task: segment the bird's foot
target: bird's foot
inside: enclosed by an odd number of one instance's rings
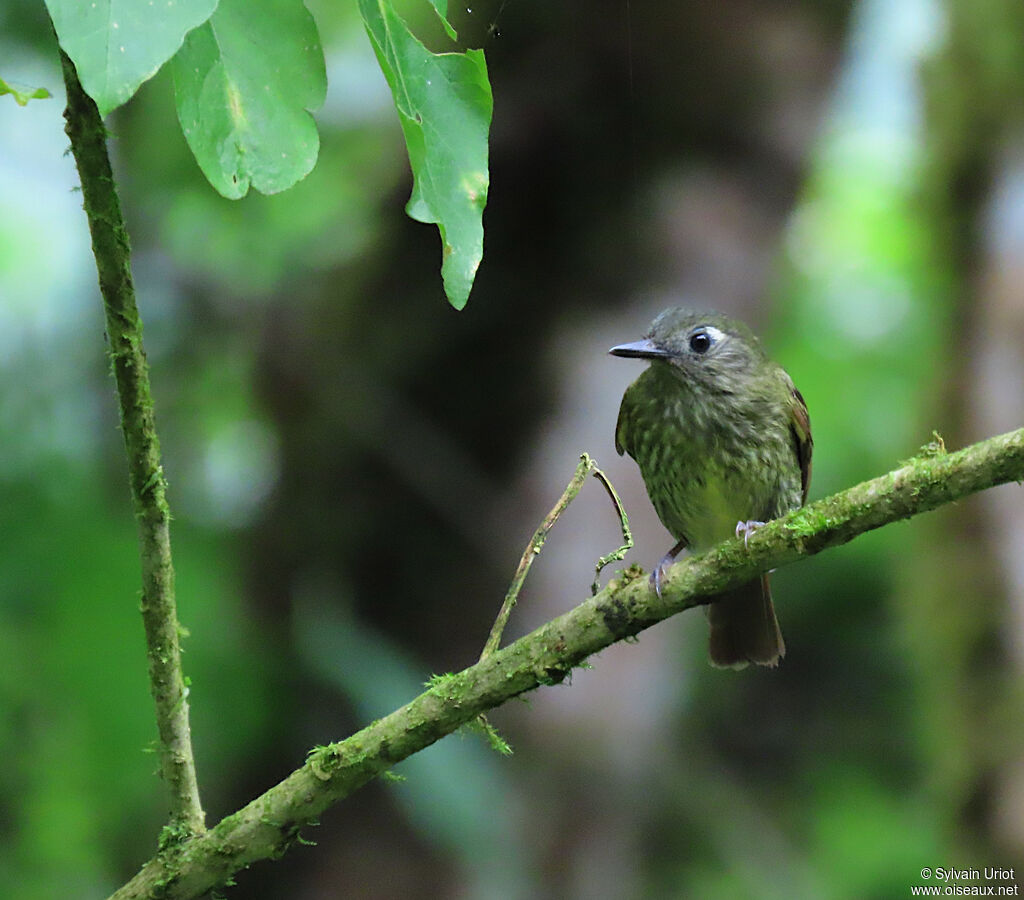
[[[738,538],[742,533],[745,547],[746,547],[750,535],[766,523],[762,521],[751,520],[747,521],[738,521],[735,530],[735,536]]]
[[[661,599],[661,585],[667,574],[668,569],[672,564],[674,560],[673,556],[667,554],[660,560],[651,573],[650,578],[650,586],[654,591],[659,599]]]
[[[659,599],[661,599],[661,585],[665,578],[669,568],[675,560],[679,553],[688,545],[685,539],[684,539],[677,542],[662,558],[652,572],[650,578],[650,586],[655,592]]]

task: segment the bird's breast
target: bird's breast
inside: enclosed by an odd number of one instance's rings
[[[663,524],[677,540],[685,540],[692,549],[701,551],[733,536],[738,521],[767,520],[800,505],[800,473],[784,413],[755,421],[738,411],[696,403],[682,391],[650,390],[657,385],[643,384],[641,379],[626,394],[622,419],[623,445],[637,462],[650,497]]]

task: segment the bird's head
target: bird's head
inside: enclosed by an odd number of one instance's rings
[[[641,340],[612,347],[608,352],[616,356],[665,362],[686,379],[727,390],[733,381],[754,375],[764,363],[766,358],[758,340],[746,325],[720,313],[695,311],[682,308],[669,308],[657,317]]]

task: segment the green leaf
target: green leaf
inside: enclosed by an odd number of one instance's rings
[[[41,87],[35,88],[0,78],[0,96],[7,94],[11,94],[16,102],[19,106],[25,106],[31,99],[46,99],[52,96],[48,90]]]
[[[429,0],[434,8],[448,36],[453,40],[457,39],[457,32],[447,19],[447,9],[448,5],[447,0]]]
[[[415,184],[406,211],[415,220],[438,225],[442,241],[442,275],[448,299],[457,310],[465,307],[483,251],[482,217],[489,185],[487,140],[493,104],[483,51],[471,49],[460,53],[431,53],[411,32],[388,0],[358,0],[364,22],[376,54],[392,92],[405,137]],[[441,17],[444,0],[432,0]]]
[[[141,84],[155,74],[162,65],[176,53],[188,32],[208,19],[217,5],[217,0],[45,0],[61,46],[74,63],[84,89],[95,101],[102,117],[129,100]]]
[[[250,184],[265,195],[285,190],[307,175],[317,160],[320,139],[309,111],[322,105],[326,92],[325,63],[315,22],[300,0],[222,0],[208,23],[190,33],[172,63],[178,116],[186,139],[207,180],[224,196],[233,199],[246,195]]]

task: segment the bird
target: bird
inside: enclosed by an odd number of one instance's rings
[[[700,553],[732,536],[747,536],[765,523],[803,505],[807,500],[813,445],[807,404],[785,369],[768,357],[756,336],[745,324],[721,313],[669,308],[657,316],[642,339],[610,348],[610,355],[649,361],[649,367],[627,388],[621,402],[614,436],[617,453],[627,453],[637,464],[657,515],[676,542],[652,573],[651,586],[659,595],[666,569],[684,548]],[[786,651],[775,613],[767,573],[756,579],[708,599],[710,663],[717,668],[743,668],[750,663],[775,667]]]

